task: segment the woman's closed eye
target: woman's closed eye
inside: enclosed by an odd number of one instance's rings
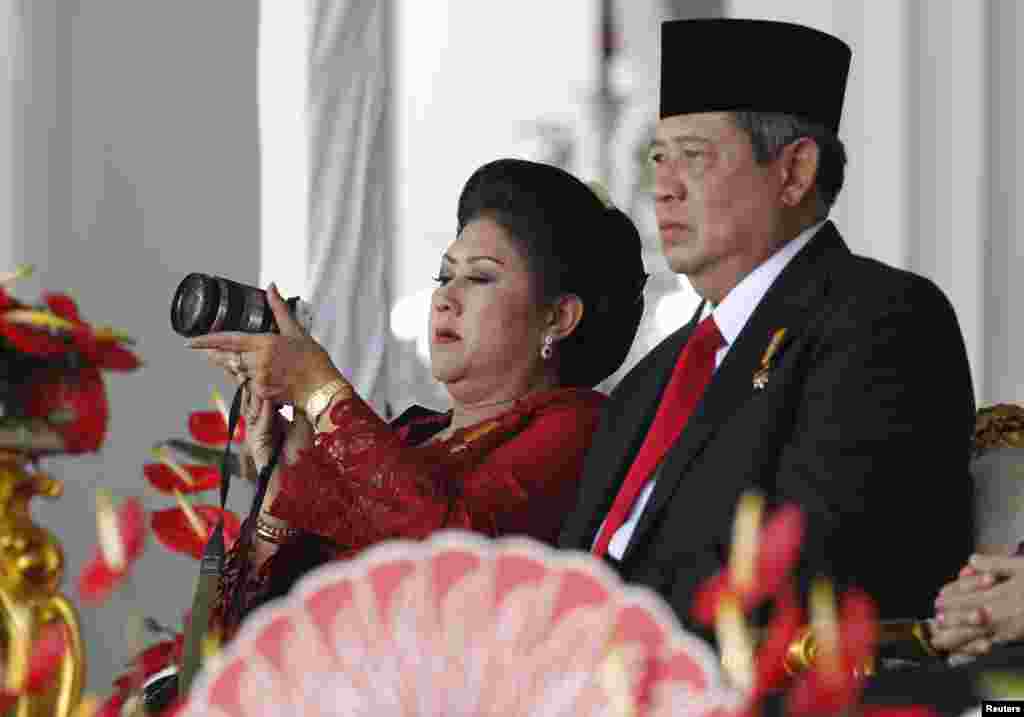
[[[483,284],[489,283],[493,281],[493,277],[482,275],[469,275],[465,277],[466,280],[474,283]],[[432,279],[441,286],[444,286],[456,278],[455,276],[448,274],[441,274]]]

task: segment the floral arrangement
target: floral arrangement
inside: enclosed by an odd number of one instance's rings
[[[762,525],[763,498],[755,494],[744,494],[738,506],[729,563],[724,570],[705,581],[694,600],[691,613],[700,624],[714,626],[725,671],[744,696],[742,706],[730,714],[736,717],[758,714],[760,703],[771,693],[787,689],[787,714],[793,717],[842,714],[857,707],[865,678],[872,671],[877,641],[878,623],[874,604],[867,595],[854,589],[846,593],[838,606],[829,581],[820,578],[813,586],[810,598],[810,625],[805,627],[805,614],[798,600],[791,573],[797,561],[803,537],[804,521],[802,512],[794,505],[783,505]],[[773,603],[773,617],[759,641],[747,626],[747,615],[765,602]],[[794,664],[790,655],[791,646],[814,640],[810,664]]]
[[[129,347],[134,341],[124,333],[108,327],[95,327],[82,319],[75,301],[66,293],[44,293],[40,304],[31,305],[21,302],[9,293],[8,287],[17,280],[31,274],[33,268],[26,266],[0,278],[0,436],[0,445],[35,455],[47,453],[79,453],[97,451],[105,439],[109,413],[101,370],[132,371],[142,364]]]
[[[143,475],[155,492],[175,498],[176,506],[154,511],[147,519],[138,499],[126,499],[118,509],[108,494],[101,491],[97,493],[97,524],[99,543],[94,556],[79,576],[78,591],[83,602],[93,606],[102,605],[117,590],[130,590],[130,569],[142,554],[147,531],[151,531],[159,544],[171,551],[199,560],[206,542],[218,520],[223,518],[226,547],[230,548],[238,537],[241,523],[236,515],[211,504],[193,505],[188,496],[220,488],[219,468],[223,447],[230,441],[237,444],[244,440],[244,422],[240,422],[233,438],[229,439],[226,407],[219,392],[214,390],[212,398],[216,409],[193,411],[187,421],[191,440],[172,439],[158,443],[152,450],[154,461],[143,466]],[[83,708],[82,717],[117,717],[140,709],[140,690],[144,683],[159,672],[180,663],[183,649],[183,631],[170,629],[151,619],[137,618],[143,627],[163,638],[137,652],[129,662],[127,672],[115,679],[113,693],[101,705],[95,700]],[[175,714],[181,706],[175,702],[159,714],[165,717]],[[238,474],[240,461],[236,458],[229,463],[229,473]]]

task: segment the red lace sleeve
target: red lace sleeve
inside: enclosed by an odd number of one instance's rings
[[[420,539],[441,528],[467,528],[493,536],[509,533],[524,533],[552,542],[564,516],[574,500],[584,455],[598,420],[603,394],[588,390],[564,389],[533,396],[498,418],[458,431],[450,440],[422,446],[405,445],[399,435],[358,398],[339,403],[332,410],[333,432],[318,434],[311,449],[281,471],[281,490],[269,512],[296,527],[331,539],[346,553],[389,538]]]

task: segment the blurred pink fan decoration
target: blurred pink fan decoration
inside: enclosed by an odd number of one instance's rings
[[[558,552],[527,538],[491,540],[466,532],[446,530],[423,542],[393,541],[376,546],[352,561],[328,564],[303,579],[288,597],[264,606],[247,620],[237,637],[201,674],[183,714],[217,717],[364,715],[370,717],[500,716],[589,716],[658,717],[727,713],[741,704],[739,696],[726,688],[711,646],[680,628],[671,612],[652,591],[627,586],[597,559],[582,553]]]

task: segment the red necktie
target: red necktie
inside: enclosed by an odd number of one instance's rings
[[[680,434],[702,396],[714,370],[716,351],[724,344],[724,340],[710,314],[698,326],[684,348],[664,392],[656,414],[643,443],[614,501],[598,538],[592,548],[592,553],[598,556],[604,555],[615,532],[621,527],[651,474]]]

